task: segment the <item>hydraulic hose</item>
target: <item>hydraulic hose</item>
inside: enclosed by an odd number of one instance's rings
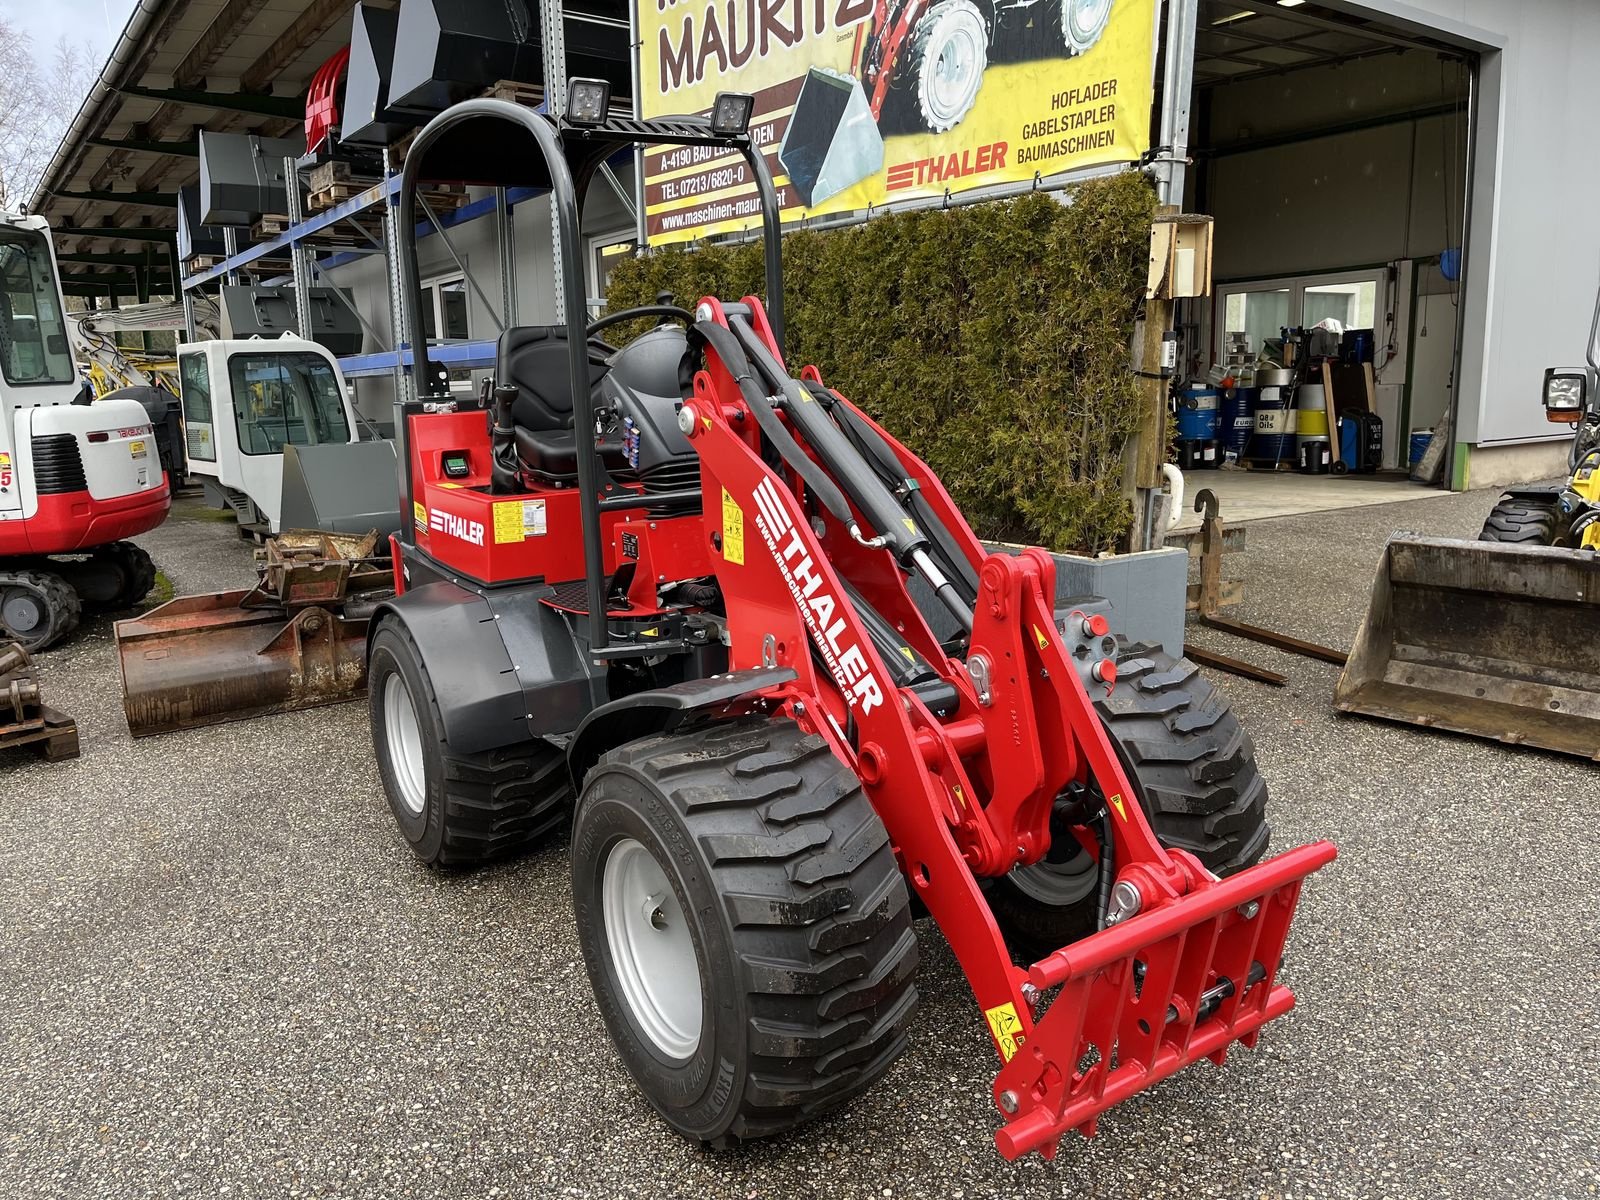
[[[856,521],[843,494],[834,482],[799,446],[772,409],[766,392],[757,384],[749,357],[741,347],[737,339],[723,327],[712,322],[704,321],[694,325],[694,332],[714,349],[739,388],[761,431],[774,445],[783,461],[799,474],[809,489],[837,520],[847,527],[856,526]]]

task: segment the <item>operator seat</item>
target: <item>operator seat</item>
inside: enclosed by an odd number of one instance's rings
[[[517,393],[511,407],[517,456],[527,472],[543,482],[565,487],[577,481],[577,447],[573,426],[574,399],[570,387],[567,329],[563,326],[520,326],[505,329],[497,344],[496,382],[502,386],[514,386]],[[625,467],[619,439],[609,438],[601,443],[602,454],[609,466]],[[594,347],[589,350],[590,387],[596,387],[609,369]]]

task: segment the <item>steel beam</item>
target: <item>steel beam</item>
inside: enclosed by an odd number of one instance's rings
[[[197,158],[199,153],[199,145],[197,140],[187,141],[165,141],[149,139],[117,139],[98,137],[88,139],[88,144],[93,146],[175,157]]]
[[[59,226],[51,229],[55,237],[72,237],[99,238],[115,241],[144,242],[175,242],[177,234],[175,229],[135,228],[80,226]]]
[[[94,201],[107,203],[176,209],[178,202],[178,193],[136,191],[122,192],[103,190],[57,191],[51,193],[56,199],[65,200]]]
[[[303,99],[281,97],[255,92],[221,93],[181,88],[161,89],[130,85],[126,85],[116,90],[122,95],[170,103],[293,120],[304,120],[304,103]]]

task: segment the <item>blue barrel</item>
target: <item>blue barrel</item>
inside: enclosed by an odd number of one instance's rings
[[[1409,465],[1414,468],[1420,463],[1432,440],[1433,434],[1431,430],[1414,430],[1411,434],[1409,452]]]
[[[1254,427],[1249,447],[1249,457],[1254,461],[1272,463],[1292,463],[1296,461],[1296,415],[1292,407],[1293,392],[1288,385],[1292,382],[1292,372],[1285,370],[1258,371],[1257,381],[1259,386],[1253,407]]]
[[[1178,435],[1181,440],[1202,442],[1216,439],[1218,435],[1218,390],[1211,388],[1189,388],[1181,394],[1178,406]]]
[[[1259,395],[1257,387],[1235,387],[1223,390],[1219,399],[1219,435],[1225,452],[1235,459],[1246,457],[1255,426],[1253,407]]]

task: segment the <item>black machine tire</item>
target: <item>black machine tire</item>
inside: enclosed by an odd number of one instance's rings
[[[571,859],[579,938],[598,1005],[625,1064],[654,1107],[685,1137],[718,1148],[787,1131],[859,1094],[884,1074],[902,1052],[917,996],[913,981],[918,955],[907,891],[883,826],[853,774],[817,739],[784,722],[749,719],[634,741],[610,752],[587,774],[574,821]],[[648,894],[650,928],[675,944],[665,969],[646,975],[639,965],[655,935],[628,921],[627,885],[613,880],[639,868],[659,874]],[[676,1007],[679,1019],[663,1028],[659,1010]],[[629,999],[648,977],[649,999]]]
[[[1119,678],[1111,696],[1096,698],[1095,707],[1134,785],[1139,803],[1162,845],[1191,851],[1212,872],[1224,877],[1257,863],[1267,849],[1270,832],[1265,813],[1267,790],[1255,762],[1253,744],[1226,700],[1188,659],[1176,660],[1159,649],[1132,644],[1119,651]],[[1094,931],[1098,915],[1098,868],[1080,848],[995,881],[988,894],[991,908],[1013,948],[1027,954],[1046,953]],[[1048,902],[1052,889],[1061,897],[1059,903]]]
[[[0,633],[18,642],[31,654],[49,647],[74,630],[80,622],[81,606],[78,596],[65,580],[51,571],[26,569],[0,572]],[[25,625],[19,621],[22,617],[27,617]]]
[[[1490,512],[1479,535],[1479,540],[1500,543],[1550,546],[1556,544],[1558,494],[1552,492],[1547,498],[1524,495],[1508,495],[1501,498]]]
[[[433,688],[416,644],[399,620],[383,620],[370,641],[368,688],[373,741],[384,789],[402,836],[427,865],[443,868],[469,867],[525,850],[564,823],[572,790],[563,753],[541,739],[473,754],[456,751],[449,746]],[[413,752],[406,752],[407,713],[417,741]]]
[[[118,611],[132,607],[147,595],[156,581],[156,568],[149,554],[135,543],[120,541],[97,547],[85,557],[44,560],[43,568],[60,575],[77,594],[82,608],[92,612]]]
[[[975,105],[989,57],[990,23],[982,8],[972,0],[937,0],[921,15],[900,50],[891,85],[886,95],[880,126],[885,134],[914,131],[945,132],[961,123]],[[970,93],[947,100],[934,93],[939,58],[953,37],[962,40],[975,57],[967,68],[972,77]]]

